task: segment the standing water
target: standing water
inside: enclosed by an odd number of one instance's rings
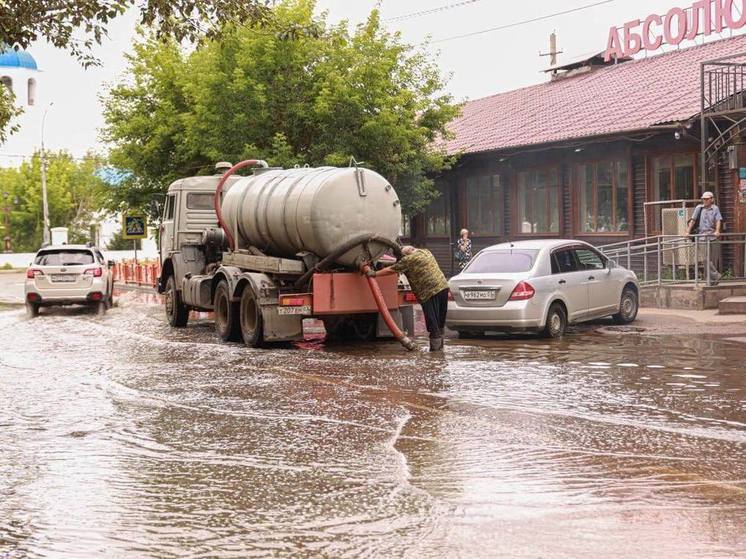
[[[450,341],[443,356],[407,353],[395,343],[328,345],[318,342],[266,351],[217,342],[210,322],[196,321],[184,330],[171,330],[163,320],[161,308],[128,293],[103,319],[74,309],[52,310],[31,321],[16,307],[0,311],[0,557],[249,557],[253,556],[334,557],[746,557],[746,380],[742,344],[700,337],[592,330],[575,332],[559,343],[525,337]]]

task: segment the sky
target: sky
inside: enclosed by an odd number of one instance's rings
[[[688,8],[693,0],[614,0],[572,13],[458,39],[452,37],[486,30],[596,3],[601,0],[542,0],[510,2],[501,0],[317,0],[317,11],[326,11],[330,22],[348,20],[353,24],[364,20],[376,5],[380,6],[381,16],[389,30],[400,31],[405,41],[415,45],[430,39],[430,49],[444,75],[449,76],[447,90],[460,102],[543,82],[549,78],[542,71],[548,68],[548,58],[538,56],[549,49],[549,34],[557,32],[560,64],[565,63],[603,51],[606,46],[609,28],[654,13],[664,14],[673,7]],[[100,128],[103,124],[100,98],[110,85],[126,77],[126,54],[130,49],[138,14],[131,11],[115,21],[109,30],[109,37],[94,51],[103,64],[99,67],[84,69],[66,52],[43,43],[33,45],[29,50],[34,55],[40,70],[37,76],[37,101],[20,120],[21,130],[0,147],[0,166],[17,166],[41,144],[42,115],[47,111],[44,140],[48,149],[64,149],[79,157],[90,150],[105,153],[106,147],[100,140]],[[433,13],[399,17],[431,10],[442,6],[453,6]]]

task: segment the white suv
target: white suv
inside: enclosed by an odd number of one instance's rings
[[[113,276],[111,272],[113,261],[107,261],[98,248],[84,245],[60,245],[43,247],[35,256],[33,264],[27,269],[25,285],[25,300],[28,314],[33,317],[37,315],[41,306],[49,306],[79,304],[93,306],[100,315],[113,305]]]

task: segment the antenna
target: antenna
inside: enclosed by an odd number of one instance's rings
[[[545,53],[538,52],[540,57],[550,56],[550,66],[553,67],[557,65],[557,55],[563,53],[563,51],[557,51],[557,42],[556,29],[550,34],[549,43],[550,47],[549,52]]]

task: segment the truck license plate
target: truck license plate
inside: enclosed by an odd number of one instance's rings
[[[52,274],[51,278],[53,282],[75,282],[76,280],[76,275],[70,274]]]
[[[463,290],[463,296],[465,300],[491,300],[495,298],[496,290]]]
[[[311,306],[306,305],[304,306],[278,306],[278,315],[311,315]]]

